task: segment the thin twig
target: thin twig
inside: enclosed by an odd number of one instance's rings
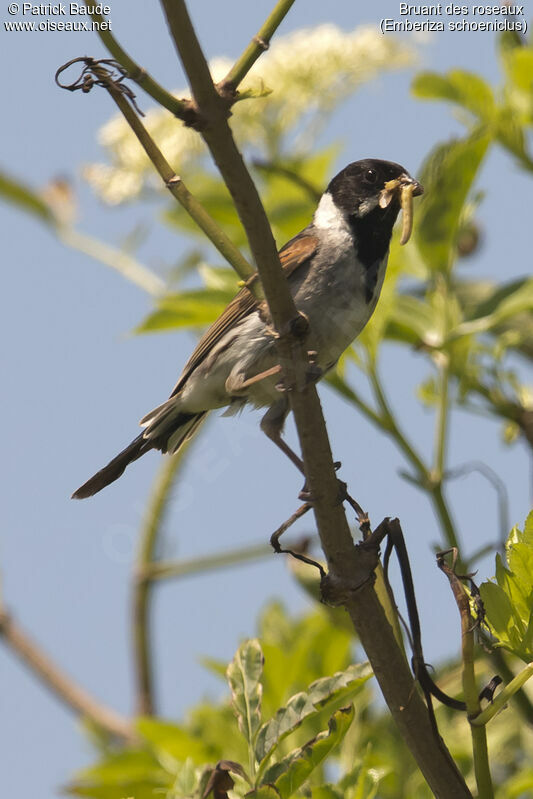
[[[515,676],[508,663],[501,648],[494,648],[490,653],[490,660],[496,672],[501,676],[504,683],[507,684],[511,682]],[[521,690],[513,695],[512,700],[519,713],[528,725],[533,726],[533,704],[525,691]],[[485,640],[484,644],[489,644]]]
[[[218,85],[219,90],[226,92],[234,92],[253,65],[264,52],[269,48],[270,40],[296,0],[279,0],[267,19],[256,35],[225,77]]]
[[[453,519],[444,494],[442,484],[440,483],[430,487],[429,493],[436,515],[439,520],[445,536],[446,546],[453,548],[458,546],[458,537]]]
[[[470,602],[469,597],[460,579],[455,572],[455,566],[458,551],[454,549],[454,562],[451,567],[444,558],[450,551],[438,553],[437,558],[438,566],[447,576],[459,610],[461,623],[462,661],[463,667],[462,682],[469,721],[480,715],[481,708],[475,674],[474,635],[475,626],[470,610]],[[471,728],[474,768],[479,797],[483,799],[493,799],[494,795],[490,770],[485,726],[475,726],[471,724]]]
[[[407,459],[415,469],[420,487],[428,493],[445,537],[447,547],[457,547],[458,538],[453,520],[444,495],[441,481],[435,482],[432,474],[420,456],[399,426],[387,398],[376,367],[373,363],[369,369],[369,378],[376,400],[381,412],[381,418],[380,425],[394,440]]]
[[[104,25],[108,22],[103,15],[93,10],[96,4],[91,0],[83,0],[90,10],[90,14],[93,20],[98,23],[97,33],[102,42],[110,53],[126,70],[129,77],[133,80],[148,94],[161,105],[166,108],[176,117],[186,120],[190,118],[191,110],[189,101],[180,101],[161,86],[150,76],[146,70],[138,65],[120,45],[111,32],[110,28]]]
[[[449,389],[450,373],[448,356],[443,356],[447,361],[440,366],[440,383],[438,393],[438,403],[436,420],[435,439],[435,454],[433,476],[435,483],[439,483],[442,481],[445,468],[448,436],[449,404]]]
[[[414,468],[421,483],[423,483],[427,478],[429,471],[422,459],[408,439],[404,432],[401,430],[386,396],[376,365],[373,362],[369,367],[369,379],[374,395],[382,416],[384,429],[393,437],[400,449]]]
[[[243,280],[247,280],[254,274],[254,270],[230,239],[187,188],[180,177],[173,170],[151,137],[124,95],[116,87],[111,80],[106,82],[106,87],[164,182],[170,192],[186,210],[200,228]],[[96,65],[92,71],[96,74],[103,73]]]
[[[204,556],[184,560],[170,561],[163,561],[150,564],[139,577],[149,580],[160,580],[187,577],[197,574],[235,566],[257,560],[261,560],[272,556],[272,548],[267,544],[260,544],[244,548],[239,548]]]
[[[151,715],[154,710],[154,692],[149,628],[152,593],[152,584],[146,577],[147,570],[151,567],[156,551],[158,537],[170,497],[171,489],[184,456],[188,448],[184,446],[178,454],[164,459],[156,478],[142,527],[134,577],[132,607],[133,639],[135,656],[134,660],[136,676],[137,712],[141,715]]]
[[[455,468],[446,470],[444,476],[446,480],[452,480],[477,472],[483,476],[493,487],[496,493],[499,518],[500,535],[498,543],[501,551],[504,551],[505,542],[511,526],[509,519],[509,498],[505,482],[502,479],[491,467],[481,461],[472,461]]]
[[[69,227],[57,227],[58,235],[62,242],[70,247],[86,254],[117,271],[120,275],[136,285],[152,296],[158,296],[164,293],[165,287],[164,281],[157,275],[140,263],[130,255],[86,234],[81,233]]]
[[[503,689],[491,702],[488,706],[475,717],[470,720],[472,727],[482,726],[486,724],[498,713],[505,707],[508,702],[523,686],[533,675],[533,663],[528,663],[513,680],[506,685]]]
[[[54,693],[60,701],[76,713],[91,720],[95,725],[108,733],[129,743],[135,740],[135,734],[132,726],[128,719],[102,704],[64,673],[20,627],[9,614],[0,611],[0,637],[34,673],[48,689]]]
[[[278,175],[283,177],[290,181],[304,191],[314,203],[318,203],[322,194],[322,191],[305,178],[299,174],[295,170],[283,165],[265,161],[258,159],[254,159],[252,163],[255,168],[268,174]]]

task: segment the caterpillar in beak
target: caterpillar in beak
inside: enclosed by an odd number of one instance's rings
[[[411,182],[404,182],[398,179],[387,181],[380,197],[379,204],[380,208],[386,208],[390,203],[396,191],[400,189],[400,203],[402,211],[402,228],[400,240],[400,245],[405,245],[409,240],[412,232],[413,222],[413,194],[418,184]]]

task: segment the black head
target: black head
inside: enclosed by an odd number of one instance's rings
[[[393,180],[398,180],[402,183],[411,183],[415,184],[414,196],[422,193],[422,187],[409,174],[405,168],[396,163],[378,159],[364,159],[352,163],[347,166],[332,179],[327,190],[331,194],[336,206],[348,216],[363,217],[378,206],[381,194],[385,188],[385,184]],[[399,192],[397,192],[390,204],[396,208],[396,215],[399,210]],[[387,211],[389,206],[380,210]]]
[[[364,159],[349,164],[331,180],[327,190],[336,206],[343,214],[349,223],[355,238],[355,245],[360,259],[366,266],[370,266],[385,256],[388,250],[393,227],[400,209],[400,201],[401,187],[410,184],[414,185],[414,196],[422,194],[423,190],[420,184],[412,178],[402,166],[393,162],[377,159]],[[397,181],[397,188],[390,192],[386,203],[381,202],[386,185],[391,181]]]

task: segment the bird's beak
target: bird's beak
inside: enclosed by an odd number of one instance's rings
[[[412,196],[419,196],[424,193],[424,189],[422,185],[416,180],[409,175],[405,173],[400,176],[399,183],[400,189],[407,186],[412,187]]]
[[[403,213],[403,220],[400,244],[406,244],[411,235],[413,222],[413,204],[412,200],[413,196],[418,196],[422,195],[424,190],[421,184],[405,172],[399,178],[386,182],[384,188],[381,193],[379,202],[380,208],[386,208],[390,203],[392,199],[395,195],[399,195],[400,202]]]

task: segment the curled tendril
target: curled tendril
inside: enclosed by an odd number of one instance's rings
[[[75,91],[80,90],[84,93],[88,93],[95,85],[107,88],[111,85],[129,100],[134,109],[141,116],[145,115],[136,103],[136,96],[124,80],[130,76],[126,69],[114,59],[97,59],[87,56],[72,59],[58,68],[55,74],[55,81],[58,86],[69,91]],[[62,83],[59,77],[73,65],[78,63],[85,64],[77,79],[70,84]]]

